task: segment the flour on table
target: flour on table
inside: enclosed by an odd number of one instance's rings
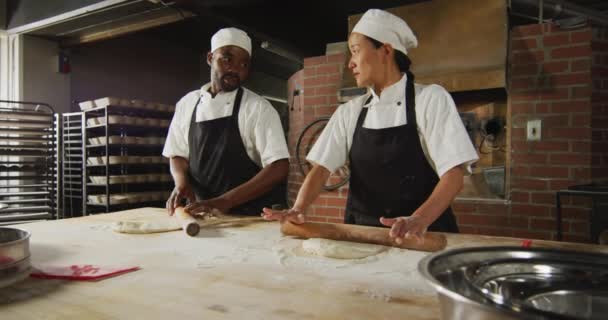
[[[181,226],[179,222],[176,218],[167,217],[167,219],[160,220],[146,221],[119,221],[113,224],[113,231],[121,233],[138,234],[145,234],[152,233],[165,232],[177,230],[181,230]]]
[[[302,249],[307,253],[331,258],[342,259],[360,259],[375,255],[384,251],[388,250],[388,247],[380,245],[369,244],[348,242],[349,241],[341,241],[318,238],[313,238],[302,241]]]

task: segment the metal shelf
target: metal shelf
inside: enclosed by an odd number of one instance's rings
[[[146,148],[160,148],[164,146],[163,144],[110,144],[107,146],[112,147],[117,147]],[[93,145],[88,145],[85,147],[89,148],[93,148],[106,147],[106,145],[104,144],[97,144]]]
[[[26,129],[12,128],[0,127],[0,135],[6,135],[35,136],[44,136],[53,135],[53,131],[39,130],[32,130]]]
[[[130,203],[110,203],[109,207],[124,206],[135,206],[145,204],[160,204],[166,202],[163,200],[155,200],[153,201],[149,201]],[[100,203],[88,202],[85,204],[92,206],[103,207],[107,207],[109,206],[104,203]]]
[[[37,152],[34,150],[27,150],[21,151],[21,149],[15,148],[8,149],[4,149],[0,148],[0,155],[5,156],[18,156],[35,157],[39,157],[50,156],[47,152],[43,150],[43,152]]]
[[[108,111],[108,114],[131,115],[139,116],[140,115],[152,116],[156,115],[161,118],[168,118],[173,117],[174,111],[165,111],[155,110],[144,108],[138,108],[127,106],[113,105],[109,105],[105,107],[98,107],[84,110],[85,113],[98,113],[103,115],[106,110]]]
[[[82,195],[76,193],[78,184],[66,185],[64,192],[74,202],[79,201],[83,206],[82,213],[87,214],[101,210],[109,212],[111,208],[121,208],[132,207],[146,203],[164,204],[164,201],[145,202],[136,204],[116,203],[108,204],[87,202],[90,189],[97,193],[110,194],[123,193],[130,189],[169,191],[172,186],[171,182],[131,182],[109,183],[109,175],[116,175],[158,173],[169,173],[169,163],[115,163],[89,164],[87,160],[90,157],[127,156],[160,156],[160,150],[164,144],[130,144],[116,143],[91,145],[88,138],[103,137],[108,141],[110,136],[148,136],[165,137],[169,127],[119,123],[106,123],[94,125],[87,125],[87,119],[105,117],[105,122],[110,122],[107,115],[118,115],[167,120],[171,120],[173,112],[162,111],[111,105],[87,110],[78,113],[64,114],[70,122],[64,124],[70,131],[64,131],[64,141],[72,141],[79,140],[79,143],[67,144],[64,152],[64,159],[71,161],[82,161],[82,164],[76,163],[71,163],[72,167],[82,166]],[[89,182],[88,176],[96,172],[106,176],[107,183],[101,184]],[[72,181],[79,178],[74,177],[74,170],[68,169],[65,173],[71,175]],[[77,116],[81,117],[79,121],[72,120]],[[78,153],[82,158],[75,157],[73,153]],[[82,151],[78,150],[78,146],[82,146]],[[71,152],[70,156],[65,155],[69,151]],[[81,133],[74,132],[81,129]]]
[[[100,164],[89,164],[85,165],[89,168],[96,167],[116,166],[127,166],[125,165],[132,166],[142,166],[140,165],[149,166],[156,166],[163,165],[167,166],[170,164],[162,162],[157,162],[159,163],[120,163]]]
[[[7,224],[16,221],[55,218],[57,210],[58,170],[57,150],[58,146],[57,135],[58,119],[52,107],[44,103],[0,100],[0,104],[7,105],[11,107],[0,107],[0,172],[4,175],[0,176],[0,202],[9,205],[0,212],[0,223]]]
[[[153,183],[162,185],[171,183],[167,181],[156,181],[152,182],[146,181],[148,182],[128,182],[110,183],[109,186],[129,185],[146,184]],[[97,187],[106,187],[107,185],[108,184],[89,183],[85,184],[88,186]]]
[[[152,126],[143,125],[127,124],[110,123],[109,125],[102,124],[92,125],[91,126],[87,125],[86,129],[94,132],[101,129],[107,129],[113,132],[120,131],[131,130],[134,132],[145,132],[149,133],[150,129],[155,129],[158,133],[162,132],[163,136],[168,131],[168,127]]]
[[[83,141],[86,141],[86,132],[82,125],[86,122],[84,113],[80,112],[78,113],[64,113],[62,116],[62,140],[64,146],[62,150],[62,171],[63,181],[61,195],[62,193],[62,217],[66,218],[82,216],[86,213],[86,206],[83,201],[84,197],[84,192],[83,183],[85,180],[85,156],[86,152]]]
[[[6,142],[7,142],[11,143],[16,141],[21,142],[40,143],[40,142],[44,143],[44,142],[48,143],[52,143],[53,142],[52,138],[48,137],[44,138],[21,137],[0,137],[0,142],[4,144]]]
[[[2,214],[18,213],[23,212],[32,212],[30,211],[41,212],[39,211],[47,212],[51,211],[52,208],[48,206],[34,206],[28,207],[21,206],[17,207],[10,207],[2,210]]]
[[[45,203],[53,201],[49,198],[35,198],[37,199],[33,199],[13,200],[2,200],[2,203],[7,204],[19,204],[38,203]],[[3,212],[5,211],[0,211]]]
[[[14,192],[0,193],[0,198],[3,197],[19,197],[38,196],[45,196],[50,195],[50,191],[32,191],[28,192]]]
[[[35,188],[48,187],[48,185],[46,184],[11,184],[10,186],[8,185],[0,185],[0,189],[4,189],[21,188],[19,189],[28,188]]]

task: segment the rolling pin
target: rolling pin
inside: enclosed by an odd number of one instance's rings
[[[175,210],[175,216],[178,220],[182,228],[187,235],[191,236],[195,236],[200,232],[200,227],[196,219],[189,214],[185,212],[184,207],[177,207]]]
[[[325,223],[309,222],[301,224],[294,224],[288,220],[281,224],[281,232],[285,235],[290,235],[305,238],[322,238],[334,240],[376,244],[401,248],[432,252],[441,250],[445,248],[447,244],[446,236],[440,233],[428,232],[424,235],[423,241],[405,238],[401,244],[398,244],[391,239],[389,235],[389,229],[385,228],[343,224]]]

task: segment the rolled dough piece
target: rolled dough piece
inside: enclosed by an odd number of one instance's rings
[[[183,229],[179,219],[174,216],[169,216],[167,215],[162,217],[155,217],[150,220],[127,220],[115,222],[112,225],[112,230],[119,233],[138,234],[144,234],[166,232]],[[239,226],[244,226],[252,223],[264,221],[261,217],[232,217],[216,213],[215,208],[213,213],[202,216],[197,216],[197,222],[201,227],[226,226],[238,227]]]
[[[121,233],[138,234],[143,234],[165,232],[178,230],[182,229],[178,219],[168,217],[168,218],[163,220],[149,221],[118,221],[113,224],[113,231]]]
[[[388,247],[380,245],[349,242],[318,238],[313,238],[302,241],[302,249],[307,253],[331,258],[344,259],[359,259],[374,255],[375,255],[388,249]]]

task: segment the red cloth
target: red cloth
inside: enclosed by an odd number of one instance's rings
[[[87,265],[73,265],[69,266],[48,266],[36,267],[30,277],[46,279],[63,279],[68,280],[91,281],[100,280],[140,269],[139,267],[125,267],[121,268]]]

